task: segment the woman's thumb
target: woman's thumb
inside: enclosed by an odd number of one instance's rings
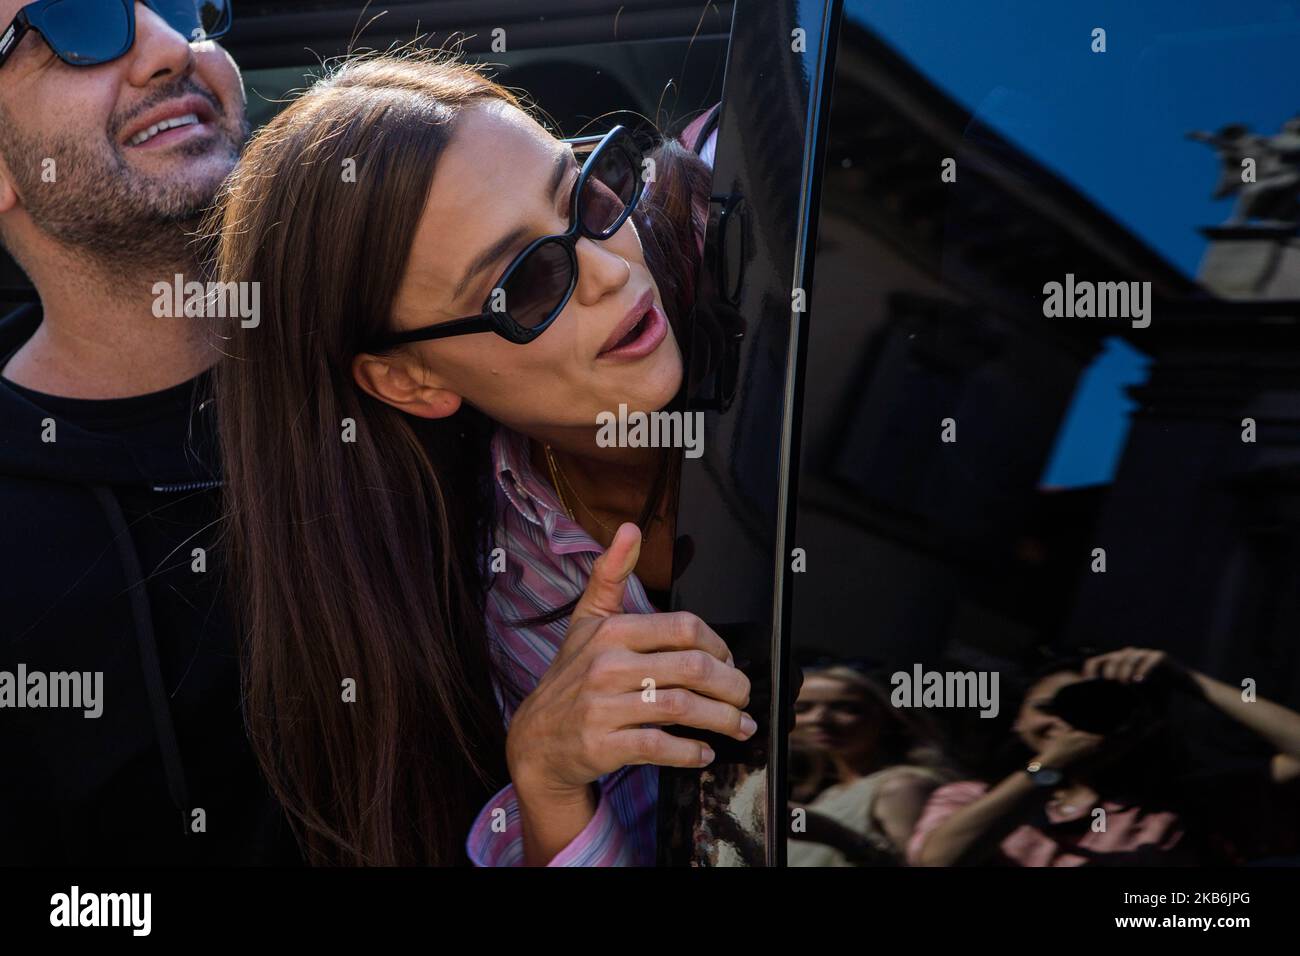
[[[595,560],[589,581],[571,617],[572,621],[587,618],[601,618],[623,613],[623,601],[627,580],[636,566],[641,546],[641,532],[635,524],[628,522],[621,524],[606,551]]]

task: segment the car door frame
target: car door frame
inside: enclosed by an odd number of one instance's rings
[[[660,773],[659,858],[660,865],[784,865],[787,810],[785,743],[792,721],[789,651],[791,544],[794,540],[801,404],[821,177],[842,0],[737,0],[733,15],[716,149],[710,216],[688,357],[686,412],[703,416],[704,454],[682,460],[671,608],[696,612],[724,638],[753,685],[750,710],[760,729],[746,742],[678,728],[674,731],[706,739],[718,757],[704,772],[663,768]],[[775,443],[763,431],[763,412],[776,421]]]

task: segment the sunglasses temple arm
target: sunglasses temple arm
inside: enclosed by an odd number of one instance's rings
[[[432,338],[440,338],[462,334],[490,331],[495,327],[491,318],[484,314],[454,320],[441,324],[434,330],[437,334],[429,336]]]
[[[433,340],[450,336],[491,330],[493,325],[490,319],[484,315],[477,315],[454,320],[434,326],[416,329],[390,335],[381,339],[379,344],[386,349],[413,342]]]
[[[5,31],[4,35],[0,39],[0,68],[5,64],[19,44],[31,26],[25,10],[20,9]]]

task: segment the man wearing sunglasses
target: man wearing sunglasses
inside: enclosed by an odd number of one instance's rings
[[[230,28],[229,0],[0,0],[0,241],[31,279],[41,302],[0,322],[0,716],[0,863],[180,863],[289,861],[298,856],[247,748],[239,711],[237,662],[231,625],[219,598],[220,551],[213,530],[218,512],[207,415],[198,408],[207,369],[216,357],[201,319],[154,317],[154,283],[200,277],[188,234],[234,164],[247,134],[241,78],[231,58],[213,40]]]

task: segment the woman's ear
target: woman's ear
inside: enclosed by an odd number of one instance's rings
[[[352,374],[357,385],[369,395],[411,415],[432,419],[449,417],[460,408],[462,400],[460,395],[436,384],[425,381],[422,368],[399,356],[378,356],[362,352],[352,360]]]

